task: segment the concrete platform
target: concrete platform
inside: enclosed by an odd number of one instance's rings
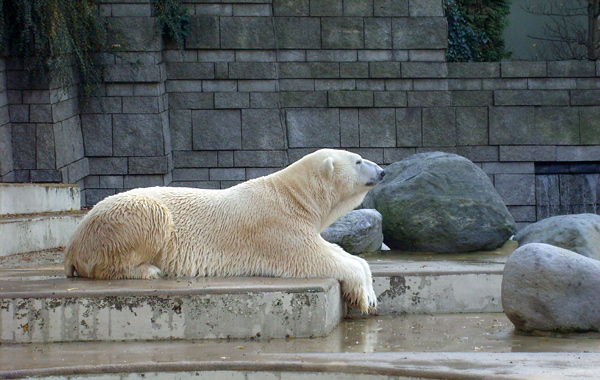
[[[255,278],[211,278],[99,281],[59,278],[15,281],[11,280],[0,281],[0,343],[15,343],[86,341],[105,341],[237,338],[263,337],[270,338],[327,336],[345,315],[345,305],[341,300],[339,283],[332,279]],[[23,278],[21,270],[16,273]]]
[[[0,215],[23,214],[53,212],[80,210],[80,189],[78,185],[60,184],[36,184],[0,183]]]
[[[85,211],[65,211],[63,212],[52,212],[36,214],[19,215],[11,216],[0,216],[0,257],[10,255],[29,252],[44,250],[65,246],[73,233],[77,225],[85,215]]]
[[[244,380],[275,379],[283,380],[386,379],[599,379],[600,341],[598,334],[541,337],[516,335],[511,324],[502,313],[451,315],[409,315],[375,316],[345,319],[328,337],[308,339],[208,340],[141,342],[99,342],[48,344],[7,344],[0,346],[0,378],[10,379],[31,376],[48,379],[101,379],[105,380],[128,379],[221,379]]]

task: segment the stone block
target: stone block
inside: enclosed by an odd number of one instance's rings
[[[124,176],[100,176],[99,179],[99,188],[103,188],[122,189],[124,188]]]
[[[535,206],[536,202],[535,181],[535,175],[531,174],[494,174],[494,185],[499,194],[502,198],[507,206]]]
[[[330,18],[321,18],[322,30],[322,48],[327,49],[360,49],[364,48],[364,36],[363,19],[358,17],[334,17]]]
[[[529,161],[533,162],[538,161],[556,161],[557,157],[556,152],[557,146],[500,146],[499,155],[500,153],[500,161]]]
[[[238,81],[232,80],[206,80],[202,82],[202,88],[204,92],[234,92],[238,90]]]
[[[281,51],[277,51],[277,61],[280,62],[302,62],[306,61],[306,51],[304,50],[279,50]]]
[[[452,105],[461,107],[470,106],[491,106],[493,103],[493,91],[452,91]]]
[[[254,80],[238,80],[238,91],[243,92],[273,92],[277,91],[278,84],[278,80],[271,80],[258,79]]]
[[[203,168],[218,167],[218,155],[216,151],[173,151],[173,159],[175,168]]]
[[[92,188],[99,188],[100,184],[99,180],[100,176],[96,176],[88,175],[84,180],[84,184],[83,188],[87,189]]]
[[[213,94],[209,93],[169,93],[169,107],[172,109],[210,109],[214,107]]]
[[[111,4],[112,11],[111,13],[113,17],[150,17],[152,12],[151,6],[148,2],[147,4]]]
[[[29,105],[9,105],[8,108],[11,122],[16,123],[25,123],[29,122]]]
[[[234,62],[229,64],[229,79],[277,79],[277,72],[275,64],[270,62]]]
[[[358,50],[358,61],[365,62],[378,62],[399,61],[395,57],[394,51],[390,50],[384,50],[379,49],[375,50]]]
[[[232,15],[235,16],[271,16],[271,6],[268,4],[233,4],[233,9]]]
[[[448,89],[450,90],[471,91],[482,90],[482,81],[479,79],[448,79]]]
[[[275,48],[275,42],[273,30],[272,17],[220,17],[221,49],[271,49]]]
[[[378,91],[374,93],[374,107],[407,107],[407,95],[405,91]]]
[[[116,193],[115,189],[86,189],[85,194],[86,206],[91,207],[105,198],[112,195]]]
[[[393,44],[393,49],[445,49],[447,46],[447,25],[445,17],[421,17],[413,18],[405,17],[403,18],[395,18],[392,20]],[[398,3],[398,1],[393,2]]]
[[[487,174],[535,174],[535,168],[533,162],[491,162],[487,163],[482,163],[482,170]]]
[[[369,78],[369,62],[351,62],[353,63],[341,62],[340,65],[340,78]]]
[[[22,102],[25,104],[50,104],[50,92],[47,90],[27,90],[22,92]],[[2,85],[3,79],[0,79],[0,85]],[[0,87],[1,89],[5,87]]]
[[[448,79],[413,79],[413,86],[415,91],[445,91],[449,90]]]
[[[128,175],[124,177],[124,189],[143,188],[148,187],[163,186],[165,185],[163,175]]]
[[[246,175],[248,179],[253,179],[269,175],[274,173],[278,171],[280,168],[247,168],[246,171]]]
[[[124,175],[128,173],[128,166],[127,157],[88,157],[89,165],[89,175]]]
[[[379,91],[381,91],[380,92],[385,90],[385,80],[383,79],[365,79],[359,80],[361,79],[357,80],[356,81],[356,90]]]
[[[173,169],[173,181],[205,181],[209,180],[209,169],[193,168],[187,169]]]
[[[219,17],[215,16],[190,16],[189,29],[190,33],[186,39],[186,49],[216,49],[220,48],[220,30]]]
[[[484,145],[488,144],[488,109],[485,107],[461,107],[456,109],[456,118],[457,140],[458,145]]]
[[[432,107],[423,110],[423,146],[428,147],[441,147],[445,146],[452,147],[456,146],[457,142],[457,134],[455,109],[447,107]]]
[[[382,18],[364,18],[365,49],[392,49],[392,25],[391,18]]]
[[[30,170],[30,176],[29,181],[36,183],[47,183],[62,182],[63,180],[63,176],[60,170],[51,169],[53,170]],[[65,177],[65,181],[69,183],[67,179]]]
[[[158,113],[159,109],[158,98],[145,96],[146,97],[124,97],[122,101],[123,101],[123,113],[128,114],[128,113],[137,114],[145,114]]]
[[[12,173],[12,175],[13,181],[19,183],[30,182],[30,174],[31,170],[15,170],[13,171],[6,176],[10,177]]]
[[[88,100],[87,104],[83,105],[83,113],[94,114],[105,114],[122,113],[122,101],[121,97],[93,97]]]
[[[278,49],[321,49],[321,24],[319,18],[311,17],[276,17],[274,23]]]
[[[340,63],[328,62],[285,62],[280,63],[279,72],[280,78],[284,79],[288,78],[292,79],[297,78],[313,79],[330,78],[339,78],[339,71]]]
[[[281,105],[284,107],[327,107],[328,103],[327,98],[327,92],[323,91],[322,92],[304,91],[293,91],[289,92],[280,92]]]
[[[273,0],[274,13],[276,17],[283,16],[308,16],[310,11],[310,4],[309,0]]]
[[[441,0],[410,0],[409,5],[409,15],[412,17],[430,17],[435,16],[440,17],[444,17],[444,8]]]
[[[310,16],[343,16],[343,4],[342,0],[310,0]]]
[[[328,93],[329,107],[341,107],[345,108],[352,107],[373,107],[373,91],[331,91]]]
[[[571,105],[592,106],[596,106],[600,105],[600,90],[571,90]]]
[[[56,168],[61,168],[84,157],[84,148],[81,124],[79,117],[73,117],[60,123],[53,124],[54,130],[54,137],[56,156]]]
[[[575,78],[576,84],[576,88],[579,89],[600,89],[600,76],[599,76],[595,78]]]
[[[9,173],[13,171],[14,167],[13,157],[12,150],[12,144],[11,127],[10,123],[5,125],[0,125],[0,176],[5,176]],[[3,181],[9,181],[5,178],[2,178]]]
[[[81,119],[82,129],[85,153],[86,156],[111,156],[113,151],[112,146],[112,115],[96,114],[82,114]]]
[[[600,161],[600,149],[596,146],[556,146],[556,161]]]
[[[355,80],[351,79],[318,79],[314,81],[314,91],[327,91],[338,90],[336,91],[345,90],[352,90],[357,89],[357,84]]]
[[[402,78],[448,78],[448,67],[446,63],[434,62],[403,62],[402,65]]]
[[[244,109],[242,112],[242,149],[255,150],[264,150],[285,149],[285,144],[284,126],[282,126],[279,109]]]
[[[536,207],[532,206],[508,206],[507,208],[513,217],[516,222],[537,222],[536,215]]]
[[[242,181],[246,179],[245,173],[245,169],[241,168],[210,168],[209,171],[209,176],[211,181]]]
[[[164,141],[162,121],[160,115],[154,114],[123,114],[123,115],[113,115],[113,154],[116,156],[158,156],[164,154]]]
[[[220,150],[241,149],[241,114],[239,110],[201,110],[197,111],[192,111],[193,150]]]
[[[422,146],[422,110],[419,108],[400,108],[396,110],[397,147],[417,147]]]
[[[482,88],[485,90],[507,90],[528,89],[528,79],[482,79]]]
[[[303,109],[291,109],[286,112],[289,144],[289,148],[328,147],[340,147],[340,141],[339,110],[332,108],[307,108]]]
[[[35,124],[36,160],[36,169],[56,169],[56,159],[54,135],[53,124]]]
[[[234,161],[236,167],[251,167],[258,168],[271,167],[280,168],[285,166],[286,158],[285,151],[281,150],[273,151],[275,150],[253,151],[249,151],[243,150],[234,152]]]
[[[413,90],[414,88],[413,84],[414,80],[404,79],[386,79],[385,82],[385,89],[389,91],[404,91]]]
[[[153,18],[149,17],[112,17],[107,19],[111,32],[108,36],[109,46],[123,44],[127,47],[127,52],[139,52],[160,51],[162,47],[162,42],[159,34],[156,32]],[[126,37],[124,42],[122,37]]]
[[[162,78],[161,77],[160,67],[156,65],[135,65],[129,63],[125,64],[105,65],[104,76],[104,81],[107,83],[129,83],[133,82],[137,83],[160,82]]]
[[[147,174],[165,174],[169,171],[168,168],[167,156],[159,156],[157,157],[128,157],[128,173],[132,175]]]
[[[581,145],[596,145],[600,144],[600,107],[583,107],[579,109],[580,120],[581,140]]]
[[[447,107],[451,106],[451,93],[448,91],[408,91],[408,107]]]
[[[399,62],[369,62],[369,76],[372,78],[401,78],[401,70]]]
[[[373,0],[343,0],[343,14],[346,16],[359,16],[368,17],[373,16]]]
[[[32,123],[49,123],[53,122],[51,105],[45,104],[30,104],[30,111],[29,118]]]
[[[566,106],[570,105],[569,91],[537,90],[498,90],[494,92],[494,104],[497,106],[547,106],[551,105],[562,106]]]
[[[200,80],[169,80],[166,84],[166,91],[169,93],[174,93],[195,92],[202,92],[202,86],[203,82]]]
[[[403,58],[396,58],[396,60],[404,61],[419,62],[446,62],[446,54],[445,50],[439,49],[437,50],[408,50],[408,59]],[[396,52],[401,52],[400,50]]]
[[[392,108],[367,108],[359,110],[359,122],[360,142],[361,148],[370,147],[396,147],[396,133],[395,110]]]
[[[127,96],[134,96],[134,84],[116,83],[107,83],[106,86],[106,95],[110,97]]]
[[[384,151],[383,164],[391,164],[401,160],[415,154],[417,149],[413,148],[385,148]]]
[[[528,81],[528,88],[534,90],[564,90],[575,89],[577,85],[576,78],[529,78]]]
[[[535,118],[535,124],[536,144],[543,145],[574,145],[579,144],[580,140],[579,133],[579,114],[577,109],[569,107],[536,107],[534,116]]]
[[[474,162],[497,162],[499,158],[498,150],[498,146],[492,146],[484,145],[482,146],[458,146],[456,153]]]
[[[409,12],[408,5],[408,1],[402,0],[374,0],[374,16],[383,17],[399,17],[408,16]]]
[[[462,79],[467,78],[495,78],[500,77],[500,63],[496,62],[448,62],[448,78],[458,78]]]
[[[267,92],[263,93],[250,93],[250,108],[280,108],[279,103],[279,93],[275,92]]]
[[[232,151],[218,151],[217,154],[218,166],[221,167],[233,167],[234,165],[234,152]]]
[[[215,108],[220,109],[233,108],[231,109],[244,108],[249,108],[250,104],[250,97],[249,93],[245,92],[218,92],[214,94]]]
[[[535,112],[533,107],[489,107],[489,114],[490,121],[489,132],[489,143],[493,145],[532,145],[536,144],[535,126]]]
[[[306,60],[309,61],[340,62],[355,62],[357,59],[357,50],[310,50],[306,52]]]
[[[235,61],[235,52],[231,50],[198,50],[197,53],[197,58],[192,61],[205,62],[226,63]]]
[[[360,146],[359,124],[358,113],[358,109],[340,109],[340,114],[341,145],[341,147],[356,147]]]
[[[63,121],[71,118],[79,114],[79,104],[78,99],[70,99],[57,103],[52,106],[52,113],[53,121],[56,122]]]
[[[214,65],[213,63],[195,62],[173,62],[166,64],[167,75],[167,79],[184,80],[213,79],[215,75]]]
[[[235,62],[276,62],[276,52],[267,50],[239,50],[235,52]]]
[[[553,61],[547,62],[548,72],[548,77],[592,77],[596,76],[596,69],[594,61],[573,60],[571,61]]]
[[[527,61],[507,61],[500,63],[501,67],[501,73],[503,78],[520,78],[543,77],[547,76],[547,62]]]

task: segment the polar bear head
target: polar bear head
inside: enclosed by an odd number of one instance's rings
[[[385,171],[376,164],[363,158],[357,154],[342,150],[322,149],[304,157],[301,161],[312,164],[315,171],[319,173],[320,183],[319,188],[315,191],[321,191],[328,195],[330,202],[329,210],[325,212],[321,225],[322,230],[328,226],[341,216],[358,206],[363,200],[367,192],[383,179]]]

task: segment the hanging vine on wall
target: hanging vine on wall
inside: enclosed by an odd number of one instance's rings
[[[188,25],[190,20],[188,14],[187,8],[182,5],[180,0],[155,0],[154,5],[154,14],[156,18],[156,23],[159,30],[165,38],[169,39],[175,42],[180,50],[184,50],[185,39],[189,34]]]
[[[102,68],[96,53],[107,50],[107,30],[98,15],[98,4],[93,0],[0,0],[0,45],[2,52],[15,56],[23,60],[28,71],[34,76],[34,80],[56,81],[59,86],[66,88],[79,83],[85,97],[90,95],[102,78]]]

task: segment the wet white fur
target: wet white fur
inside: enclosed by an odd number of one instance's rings
[[[223,190],[210,190],[170,187],[140,188],[108,197],[96,205],[78,226],[66,250],[65,269],[68,276],[76,275],[100,279],[139,278],[155,278],[161,275],[172,276],[265,276],[288,277],[333,277],[341,282],[342,292],[349,303],[364,312],[374,309],[377,303],[367,262],[322,239],[319,233],[340,217],[360,204],[368,190],[378,182],[381,170],[377,165],[350,152],[325,149],[308,155],[281,171]]]

